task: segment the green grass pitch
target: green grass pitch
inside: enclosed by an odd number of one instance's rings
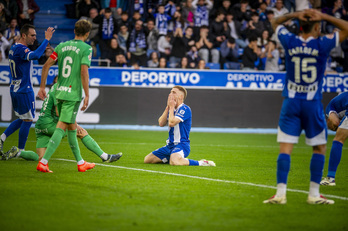
[[[78,172],[72,153],[65,138],[49,163],[52,174],[47,174],[36,171],[37,162],[32,162],[21,159],[15,159],[0,162],[0,230],[60,230],[128,230],[216,230],[348,230],[347,212],[348,208],[348,146],[344,146],[342,158],[337,174],[337,187],[321,187],[321,193],[336,201],[334,205],[308,205],[306,201],[309,184],[309,167],[311,155],[311,148],[305,145],[303,135],[293,152],[288,184],[290,190],[287,194],[288,203],[284,205],[269,205],[261,203],[275,193],[276,178],[276,161],[279,150],[275,135],[256,134],[191,133],[191,159],[210,159],[216,162],[217,167],[172,166],[160,164],[154,165],[142,164],[145,155],[165,144],[168,132],[109,130],[89,130],[90,134],[105,152],[110,153],[123,152],[123,157],[117,162],[104,165],[97,156],[89,151],[80,143],[81,152],[85,160],[98,164],[94,169],[84,173]],[[35,132],[31,129],[26,148],[28,150],[35,150]],[[7,150],[17,143],[18,132],[7,139],[4,149]],[[324,176],[327,172],[328,156],[333,137],[329,135],[328,148]],[[0,134],[5,130],[1,127]]]

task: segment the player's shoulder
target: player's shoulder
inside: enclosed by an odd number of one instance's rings
[[[191,111],[191,109],[188,105],[184,104],[181,104],[183,105],[179,108],[181,109],[188,110],[186,111]]]
[[[17,52],[23,50],[26,52],[30,51],[30,49],[26,46],[20,43],[16,43],[10,48],[15,52]]]

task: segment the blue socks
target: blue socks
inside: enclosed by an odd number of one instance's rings
[[[19,136],[18,147],[20,149],[24,149],[25,147],[25,146],[28,136],[31,125],[33,123],[32,121],[28,122],[23,121],[20,128],[19,132]]]
[[[188,159],[189,161],[189,166],[199,166],[199,162],[195,160]]]
[[[282,183],[287,184],[287,181],[290,168],[290,155],[284,153],[280,153],[277,160],[277,184]]]
[[[310,167],[310,171],[311,175],[310,177],[310,181],[320,184],[320,183],[323,173],[324,164],[325,160],[325,156],[320,154],[313,153],[311,160]]]
[[[332,147],[330,153],[328,171],[328,175],[326,176],[330,177],[335,178],[336,171],[341,159],[342,153],[342,149],[343,145],[341,142],[337,141],[333,141]]]
[[[11,123],[7,128],[4,133],[6,136],[7,137],[8,137],[17,130],[21,127],[23,121],[24,120],[18,119],[16,120],[15,120],[12,122]]]

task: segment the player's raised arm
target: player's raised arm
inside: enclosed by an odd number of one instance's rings
[[[44,100],[46,97],[46,90],[45,92],[46,82],[49,70],[52,65],[54,65],[55,61],[50,57],[49,57],[44,65],[43,64],[41,79],[40,88],[38,94],[39,98],[42,100]]]
[[[273,19],[271,22],[272,27],[274,31],[275,31],[278,26],[282,24],[291,19],[296,18],[300,19],[301,20],[305,20],[305,16],[309,13],[307,13],[304,11],[298,11],[300,12],[295,12],[282,15]]]
[[[160,117],[159,116],[158,122],[160,127],[163,127],[167,125],[167,120],[169,109],[168,105],[167,105],[164,111]]]
[[[39,47],[34,51],[30,52],[28,59],[31,60],[36,60],[40,58],[44,52],[48,44],[48,41],[52,38],[53,34],[55,31],[55,29],[51,27],[49,27],[45,32],[45,39]]]

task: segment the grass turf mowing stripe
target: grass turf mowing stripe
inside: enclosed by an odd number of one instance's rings
[[[195,176],[182,174],[166,172],[157,171],[151,170],[134,168],[121,166],[111,165],[96,163],[96,165],[106,167],[118,168],[123,169],[153,173],[161,174],[166,175],[178,176],[197,179],[211,181],[226,183],[236,184],[245,185],[264,188],[277,189],[275,186],[271,186],[267,185],[257,184],[247,182],[243,182],[224,180],[211,178]],[[321,194],[324,196],[329,198],[333,198],[343,200],[348,200],[348,197],[343,197],[334,195],[326,194]],[[287,191],[291,192],[295,192],[299,193],[308,194],[308,191],[293,189],[287,189]],[[53,159],[61,161],[70,162],[76,162],[75,160],[71,160],[59,158],[53,158]]]

